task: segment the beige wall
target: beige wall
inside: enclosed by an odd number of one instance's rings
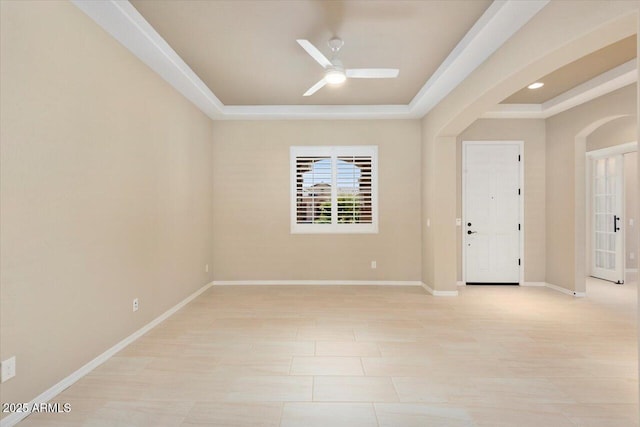
[[[601,126],[592,133],[587,136],[586,147],[586,151],[591,151],[631,142],[637,141],[636,128],[636,122],[637,120],[635,116],[626,116],[611,121]]]
[[[401,121],[227,121],[214,123],[214,212],[214,279],[222,280],[420,280],[420,129],[418,120]],[[352,235],[290,234],[290,176],[289,147],[295,145],[377,145],[379,169],[379,234]],[[371,260],[377,260],[377,269],[370,269]]]
[[[584,285],[586,249],[585,155],[588,136],[601,126],[621,116],[636,116],[636,85],[631,85],[547,119],[546,130],[546,209],[546,260],[547,282],[572,290],[584,292]]]
[[[1,2],[0,7],[0,85],[1,193],[0,358],[17,357],[17,376],[0,385],[2,402],[27,402],[212,280],[203,267],[211,261],[211,134],[212,122],[72,4],[58,1]],[[132,298],[140,298],[140,311],[132,313]]]
[[[462,194],[461,190],[462,174],[462,141],[467,140],[471,141],[480,140],[498,141],[503,140],[524,141],[524,235],[525,239],[524,252],[524,280],[528,282],[544,282],[545,278],[545,121],[541,119],[532,120],[518,119],[480,119],[475,122],[459,136],[457,144],[457,197],[456,218],[462,218]],[[457,238],[458,280],[462,280],[462,242],[461,227],[457,227]]]

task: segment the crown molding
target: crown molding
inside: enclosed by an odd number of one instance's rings
[[[144,18],[128,0],[70,0],[81,10],[213,120],[294,119],[413,119],[422,117],[439,102],[551,0],[495,0],[454,49],[408,105],[292,105],[238,106],[224,105],[216,96]]]
[[[531,119],[545,119],[590,101],[638,81],[637,60],[633,59],[569,90],[541,104],[498,104],[492,109],[484,113],[481,118],[516,119],[520,118]]]

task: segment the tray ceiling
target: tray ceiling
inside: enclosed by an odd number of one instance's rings
[[[132,0],[132,4],[218,98],[225,105],[407,105],[490,5],[491,0],[455,1],[267,1],[260,0],[236,1],[158,1]],[[398,79],[352,79],[337,87],[326,87],[309,98],[301,95],[323,77],[323,70],[295,41],[299,38],[309,39],[326,55],[331,54],[326,42],[333,36],[340,36],[345,42],[340,57],[347,68],[400,68]]]

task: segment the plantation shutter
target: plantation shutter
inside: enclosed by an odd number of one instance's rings
[[[376,169],[377,146],[358,146],[356,147],[291,147],[292,187],[292,232],[299,233],[373,233],[377,232]]]
[[[336,166],[338,171],[337,175],[338,179],[337,186],[337,219],[338,223],[361,223],[372,224],[372,177],[371,173],[372,169],[372,156],[338,156]]]

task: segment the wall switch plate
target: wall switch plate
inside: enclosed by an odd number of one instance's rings
[[[428,217],[426,223],[427,227],[430,227],[430,220]]]
[[[209,264],[206,264],[205,267],[205,272],[209,272]]]
[[[634,225],[634,220],[635,219],[631,218],[629,220],[629,226],[633,227]]]
[[[16,375],[16,357],[14,356],[1,362],[1,380],[0,382],[4,382],[12,378]]]
[[[461,226],[462,222],[461,218],[456,218],[456,226]]]
[[[372,269],[376,269],[377,267],[377,261],[373,260],[372,262],[371,260],[371,267]]]
[[[138,311],[139,307],[139,302],[138,298],[134,298],[136,299],[133,299],[133,312],[134,312]]]
[[[634,260],[635,258],[635,254],[634,252],[630,252],[629,254],[629,258],[630,260]]]

